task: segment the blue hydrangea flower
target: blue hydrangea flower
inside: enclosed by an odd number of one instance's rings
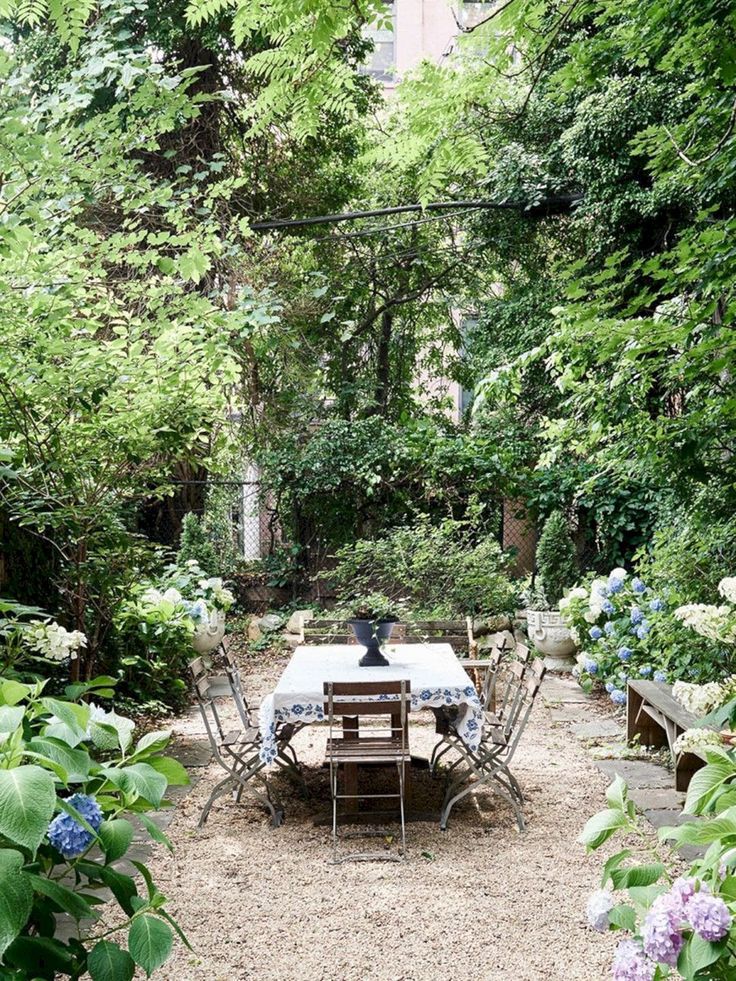
[[[72,816],[62,812],[51,821],[48,830],[48,837],[51,844],[62,854],[65,859],[71,859],[83,854],[94,840],[93,835]],[[77,810],[95,832],[99,830],[103,817],[102,810],[94,797],[83,794],[75,794],[68,798],[67,803]]]
[[[624,587],[624,580],[616,577],[610,577],[608,583],[608,589],[611,594],[616,594],[622,591]]]
[[[640,623],[643,619],[644,615],[642,611],[638,606],[634,606],[631,610],[630,617],[630,621],[632,625],[636,625]]]
[[[625,662],[630,660],[632,653],[631,649],[623,645],[618,651],[618,656],[620,660]]]
[[[610,681],[605,684],[605,689],[607,693],[611,694],[614,690],[616,686],[615,686],[614,682]]]
[[[640,673],[642,677],[648,677],[652,672],[652,667],[649,665],[645,665],[640,668]]]
[[[642,640],[650,631],[650,627],[649,623],[644,619],[636,628],[636,635],[638,639]]]
[[[664,609],[664,601],[660,598],[656,597],[650,601],[649,606],[650,610],[654,612],[658,612]]]
[[[610,616],[615,612],[615,608],[614,604],[609,600],[611,599],[606,599],[601,608],[602,608],[603,612]]]
[[[597,626],[593,626],[589,631],[589,634],[592,640],[596,641],[600,639],[603,635],[601,628]]]
[[[635,576],[631,583],[632,590],[636,593],[640,594],[645,592],[647,588],[643,581],[639,578]]]
[[[615,689],[611,692],[610,697],[612,702],[617,705],[622,706],[626,704],[627,697],[625,692],[619,689]]]
[[[584,669],[587,673],[592,675],[598,673],[598,666],[597,662],[591,659],[586,659],[583,665]]]
[[[605,634],[610,637],[615,631],[615,624],[611,621],[607,621],[604,625],[603,629]]]
[[[654,681],[661,682],[667,682],[667,676],[665,672],[661,671],[656,671],[654,674]]]

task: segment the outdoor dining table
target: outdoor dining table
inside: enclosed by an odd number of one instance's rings
[[[483,711],[475,689],[457,656],[449,644],[420,643],[389,645],[381,649],[389,661],[388,666],[362,667],[357,664],[364,649],[356,644],[307,645],[296,648],[274,691],[266,696],[260,705],[261,759],[268,764],[277,756],[276,732],[279,725],[287,722],[306,724],[325,721],[324,702],[324,683],[329,682],[372,682],[410,680],[411,688],[411,710],[456,706],[457,714],[454,725],[461,739],[472,749],[478,749],[482,735]]]

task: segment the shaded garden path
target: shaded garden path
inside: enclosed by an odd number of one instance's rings
[[[320,768],[326,731],[318,727],[306,727],[294,741],[300,758],[310,765],[311,799],[305,801],[278,775],[274,787],[287,809],[287,824],[274,832],[257,804],[221,799],[203,830],[195,828],[200,808],[218,775],[217,767],[208,766],[201,721],[194,710],[176,723],[179,756],[191,766],[196,783],[180,800],[167,831],[177,848],[173,861],[156,854],[151,871],[194,946],[194,954],[180,946],[160,976],[171,981],[256,981],[327,981],[369,979],[379,981],[433,981],[450,975],[535,981],[563,978],[590,981],[609,977],[614,937],[594,934],[586,925],[585,906],[589,892],[598,887],[601,857],[588,857],[575,840],[588,816],[600,808],[608,777],[597,768],[590,745],[619,736],[618,728],[571,680],[549,677],[519,750],[516,771],[527,795],[528,833],[520,835],[506,803],[486,792],[455,808],[448,833],[440,832],[436,823],[417,821],[409,825],[407,865],[383,863],[329,865],[329,828],[314,825],[314,817],[327,813],[329,794]],[[248,684],[258,698],[273,686],[284,664],[278,660],[247,661]],[[434,740],[432,715],[419,712],[412,721],[412,751],[428,755]],[[438,809],[442,789],[421,772],[415,784],[421,809]]]

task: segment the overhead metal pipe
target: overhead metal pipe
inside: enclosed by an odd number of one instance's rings
[[[252,223],[250,227],[255,231],[264,231],[297,228],[319,224],[337,223],[359,219],[413,212],[436,211],[446,209],[469,210],[514,210],[531,215],[562,212],[568,210],[583,198],[583,194],[573,194],[545,199],[532,205],[508,201],[499,202],[478,200],[434,202],[425,205],[413,204],[336,214],[316,216],[294,219],[280,219]]]

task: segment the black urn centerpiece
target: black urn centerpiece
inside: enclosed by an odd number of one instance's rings
[[[392,612],[392,604],[388,597],[378,594],[372,594],[354,601],[350,610],[351,615],[348,621],[359,644],[366,648],[365,653],[359,661],[359,665],[364,667],[385,666],[390,663],[381,651],[381,647],[389,640],[394,625],[399,620]]]

